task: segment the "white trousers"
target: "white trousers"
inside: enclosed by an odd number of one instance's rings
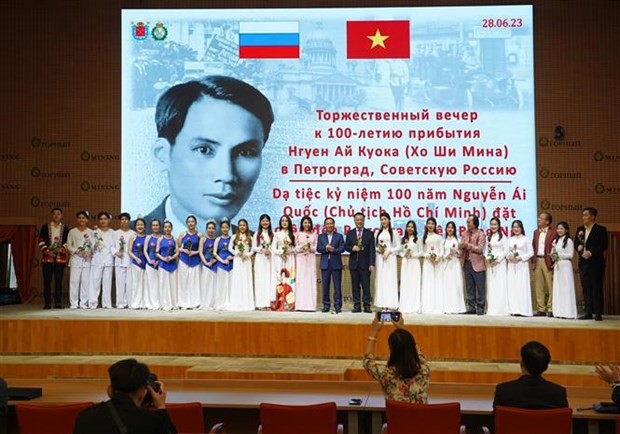
[[[130,268],[121,266],[115,266],[116,299],[116,308],[127,308],[132,298],[131,292],[132,288],[131,281],[131,275]]]
[[[71,308],[75,308],[79,307],[86,308],[88,304],[90,283],[90,267],[70,267],[70,291],[69,295]]]
[[[97,308],[99,295],[101,292],[102,302],[102,308],[112,308],[111,290],[112,286],[113,266],[91,266],[90,281],[89,308]]]
[[[129,307],[132,309],[140,309],[145,308],[144,291],[144,280],[145,270],[133,264],[130,266],[131,280],[131,288],[130,292],[131,296]]]

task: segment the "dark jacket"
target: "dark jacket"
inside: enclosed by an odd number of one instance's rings
[[[527,409],[544,409],[563,408],[568,407],[566,388],[546,380],[542,376],[522,375],[519,379],[503,383],[497,385],[493,405],[493,409],[497,406],[503,406]]]
[[[137,407],[128,395],[120,393],[115,393],[111,400],[118,413],[121,420],[128,430],[128,434],[176,434],[177,432],[166,410],[151,411],[145,408]],[[105,402],[101,402],[83,411],[78,415],[74,429],[74,434],[115,434],[121,432],[120,431],[110,411]]]

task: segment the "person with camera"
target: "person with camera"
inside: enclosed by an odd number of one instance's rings
[[[95,405],[83,411],[78,415],[74,429],[74,434],[110,434],[114,433],[137,434],[176,434],[177,431],[166,410],[166,392],[163,384],[149,369],[145,364],[133,359],[125,359],[112,364],[108,370],[110,381],[107,391],[110,400]]]
[[[428,394],[430,371],[430,366],[426,358],[418,347],[412,334],[404,328],[404,322],[400,312],[377,312],[376,316],[373,321],[363,361],[364,368],[372,378],[379,382],[384,392],[385,399],[397,401],[421,404],[427,404]],[[374,355],[377,338],[385,321],[390,321],[397,327],[390,335],[388,339],[390,355],[386,366],[377,362]]]

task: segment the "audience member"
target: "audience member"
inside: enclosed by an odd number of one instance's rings
[[[403,328],[404,324],[402,315],[397,322],[392,321],[396,328],[390,335],[388,339],[390,354],[387,366],[376,362],[374,357],[375,345],[382,323],[375,318],[372,325],[363,361],[364,368],[372,377],[380,383],[386,399],[419,404],[427,404],[427,394],[429,385],[430,369],[429,363],[418,347],[412,334]]]
[[[568,407],[566,388],[543,379],[542,375],[547,369],[551,358],[549,350],[540,342],[530,341],[521,348],[521,368],[522,374],[519,379],[503,383],[497,385],[493,405],[493,409],[497,406],[504,406],[528,409],[547,409]]]
[[[615,405],[620,409],[620,365],[611,365],[607,367],[600,365],[596,366],[596,371],[599,377],[604,381],[610,385],[612,389],[612,394],[611,398]]]
[[[108,369],[110,381],[107,391],[110,400],[96,405],[81,412],[78,416],[74,430],[74,434],[106,434],[122,432],[128,434],[176,434],[176,430],[167,412],[165,403],[166,393],[163,383],[159,381],[149,382],[151,375],[148,367],[134,359],[124,359],[115,363]],[[154,412],[143,406],[148,393]]]

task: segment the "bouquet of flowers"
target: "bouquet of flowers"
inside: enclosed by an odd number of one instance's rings
[[[306,242],[302,247],[302,252],[307,253],[311,250],[311,245],[309,241],[309,235],[306,235]]]
[[[431,251],[430,256],[431,261],[434,265],[437,261],[438,257],[434,250],[435,250],[433,246],[432,247],[431,245],[430,250]]]
[[[271,246],[271,244],[265,239],[264,235],[261,235],[261,249],[264,250],[269,250]]]
[[[557,241],[554,240],[553,243],[550,255],[551,258],[554,263],[558,262],[560,258],[558,253],[556,249],[556,245]]]
[[[290,252],[290,246],[285,239],[284,245],[283,243],[280,256],[282,258],[285,262]]]
[[[54,237],[53,241],[49,248],[50,252],[52,256],[56,256],[58,252],[57,252],[61,245],[59,237]]]
[[[486,258],[489,263],[493,264],[497,261],[497,257],[493,254],[492,246],[490,244],[488,247],[488,250]]]
[[[237,252],[241,254],[242,256],[245,251],[246,247],[245,242],[241,241],[236,244],[236,248]]]
[[[363,241],[362,243],[362,239],[361,237],[357,240],[357,244],[355,244],[359,247],[360,251],[363,251],[364,250]]]
[[[515,259],[517,259],[519,258],[519,254],[517,244],[514,244],[511,249],[511,253],[510,251],[511,256]]]
[[[124,252],[126,243],[123,235],[122,234],[119,238],[119,250],[120,252]]]
[[[100,234],[99,233],[95,231],[94,233],[95,243],[93,250],[96,252],[102,250],[104,246],[104,241]]]
[[[191,240],[187,240],[183,245],[183,248],[189,252],[191,252],[193,246]]]
[[[83,244],[77,248],[77,250],[78,254],[85,253],[89,253],[92,249],[92,247],[89,235],[86,232],[83,236],[84,240]]]
[[[458,251],[456,243],[453,243],[451,247],[450,254],[452,256],[458,257],[459,255],[459,251]]]
[[[387,245],[384,243],[379,243],[377,247],[380,254],[384,254],[387,250]]]
[[[580,253],[581,252],[584,250],[585,242],[585,235],[583,231],[579,231],[577,235],[577,240],[578,244],[577,249]]]
[[[406,241],[402,243],[401,246],[405,253],[405,257],[410,258],[412,253],[412,250],[408,242]]]

